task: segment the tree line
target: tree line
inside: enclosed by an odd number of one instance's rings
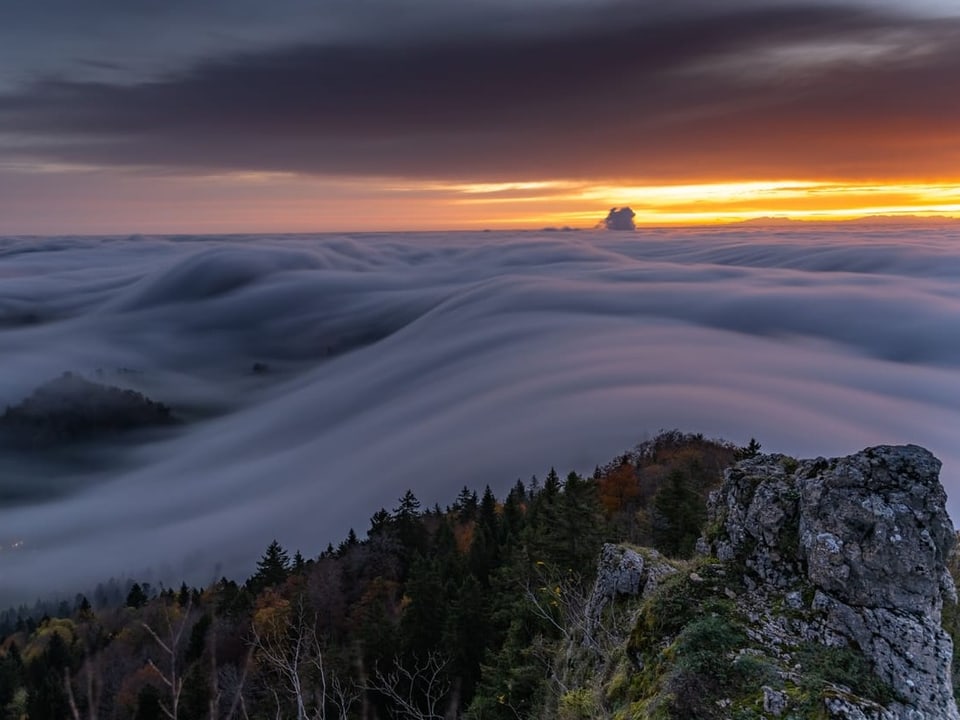
[[[535,717],[556,690],[552,669],[554,653],[565,632],[564,597],[588,590],[601,544],[624,541],[652,546],[673,557],[690,556],[704,518],[706,496],[735,459],[759,450],[671,430],[639,445],[586,477],[570,472],[564,479],[552,468],[542,480],[517,481],[503,498],[464,487],[449,506],[424,509],[412,491],[404,493],[394,508],[375,511],[362,540],[352,529],[343,541],[308,559],[272,541],[261,557],[252,576],[242,583],[224,578],[204,588],[159,589],[137,582],[123,592],[115,583],[91,602],[83,595],[38,618],[24,608],[0,616],[0,720],[308,720],[384,718],[506,720]]]

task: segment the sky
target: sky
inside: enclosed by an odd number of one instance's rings
[[[5,0],[0,6],[0,234],[236,232],[592,227],[612,206],[631,205],[640,224],[708,223],[778,216],[800,219],[844,219],[866,215],[960,215],[960,94],[953,91],[960,72],[960,4],[954,0],[824,0],[815,3],[790,0],[526,0],[168,0],[159,4],[124,0]]]

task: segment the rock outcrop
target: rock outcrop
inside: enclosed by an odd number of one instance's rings
[[[824,702],[830,718],[882,718],[886,720],[960,720],[954,697],[951,676],[952,640],[940,625],[943,602],[956,602],[956,589],[945,565],[955,541],[954,529],[945,509],[945,493],[938,479],[941,462],[918,446],[874,447],[845,458],[798,461],[774,454],[745,460],[727,471],[722,487],[710,496],[708,531],[698,544],[701,552],[742,569],[747,590],[738,606],[750,619],[751,639],[788,658],[792,647],[804,642],[857,649],[866,657],[877,677],[892,688],[894,699],[883,705],[839,691]]]
[[[677,571],[658,551],[648,548],[638,549],[623,545],[605,544],[602,549],[598,563],[598,573],[584,610],[584,643],[595,646],[597,633],[603,621],[603,611],[620,598],[647,598],[659,585],[664,578]]]
[[[939,479],[940,462],[923,448],[882,446],[842,458],[799,461],[782,455],[762,455],[743,460],[725,471],[722,485],[710,495],[708,518],[697,557],[687,561],[666,558],[649,548],[607,545],[601,551],[596,582],[553,664],[559,698],[540,715],[570,720],[642,718],[732,720],[959,720],[951,672],[953,637],[960,636],[956,591],[947,563],[956,571],[955,535]]]

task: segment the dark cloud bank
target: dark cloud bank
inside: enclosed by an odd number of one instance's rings
[[[355,527],[362,532],[372,511],[411,488],[427,503],[447,501],[461,484],[489,483],[497,489],[551,466],[586,470],[662,427],[678,427],[744,442],[755,434],[767,448],[802,455],[841,454],[875,443],[920,443],[940,455],[955,517],[960,486],[960,292],[960,245],[955,228],[736,229],[626,233],[391,235],[224,238],[0,239],[0,407],[19,402],[40,384],[69,369],[137,389],[171,406],[188,424],[133,448],[111,442],[90,467],[24,465],[5,456],[1,483],[18,483],[19,501],[0,508],[0,545],[23,539],[24,549],[0,552],[3,594],[19,597],[124,571],[138,574],[146,566],[205,582],[216,569],[241,574],[272,537],[311,553]],[[267,373],[250,372],[255,362],[266,363]]]
[[[0,95],[0,129],[17,135],[7,154],[81,163],[160,166],[191,170],[248,169],[401,176],[512,179],[519,177],[780,177],[784,171],[821,177],[946,176],[960,163],[955,129],[960,119],[960,94],[946,91],[960,74],[960,19],[917,17],[866,4],[684,3],[670,5],[647,3],[534,3],[509,10],[468,2],[459,14],[426,2],[412,12],[420,23],[404,23],[387,12],[351,16],[350,32],[324,34],[322,42],[289,39],[270,48],[230,49],[144,78],[112,83],[51,75]]]

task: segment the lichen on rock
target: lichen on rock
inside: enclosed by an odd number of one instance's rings
[[[676,572],[676,568],[655,550],[648,548],[639,549],[608,543],[603,546],[598,563],[598,570],[592,591],[587,601],[584,614],[585,621],[584,644],[596,645],[596,633],[603,619],[603,611],[620,597],[647,597],[656,589],[663,578]]]
[[[742,462],[727,471],[722,487],[711,495],[709,510],[712,532],[698,546],[716,558],[742,566],[756,620],[755,639],[767,639],[789,650],[790,644],[802,640],[829,645],[847,644],[863,653],[877,677],[891,687],[895,697],[879,716],[874,709],[850,710],[859,706],[853,698],[826,704],[831,717],[888,717],[906,720],[959,719],[951,679],[952,640],[941,626],[942,603],[956,601],[956,591],[945,564],[956,540],[952,524],[945,508],[945,493],[938,477],[941,463],[925,449],[915,446],[880,446],[847,457],[786,463],[783,456],[759,456]],[[770,608],[781,598],[795,615],[787,625],[771,622],[774,613],[757,609],[759,596]]]

